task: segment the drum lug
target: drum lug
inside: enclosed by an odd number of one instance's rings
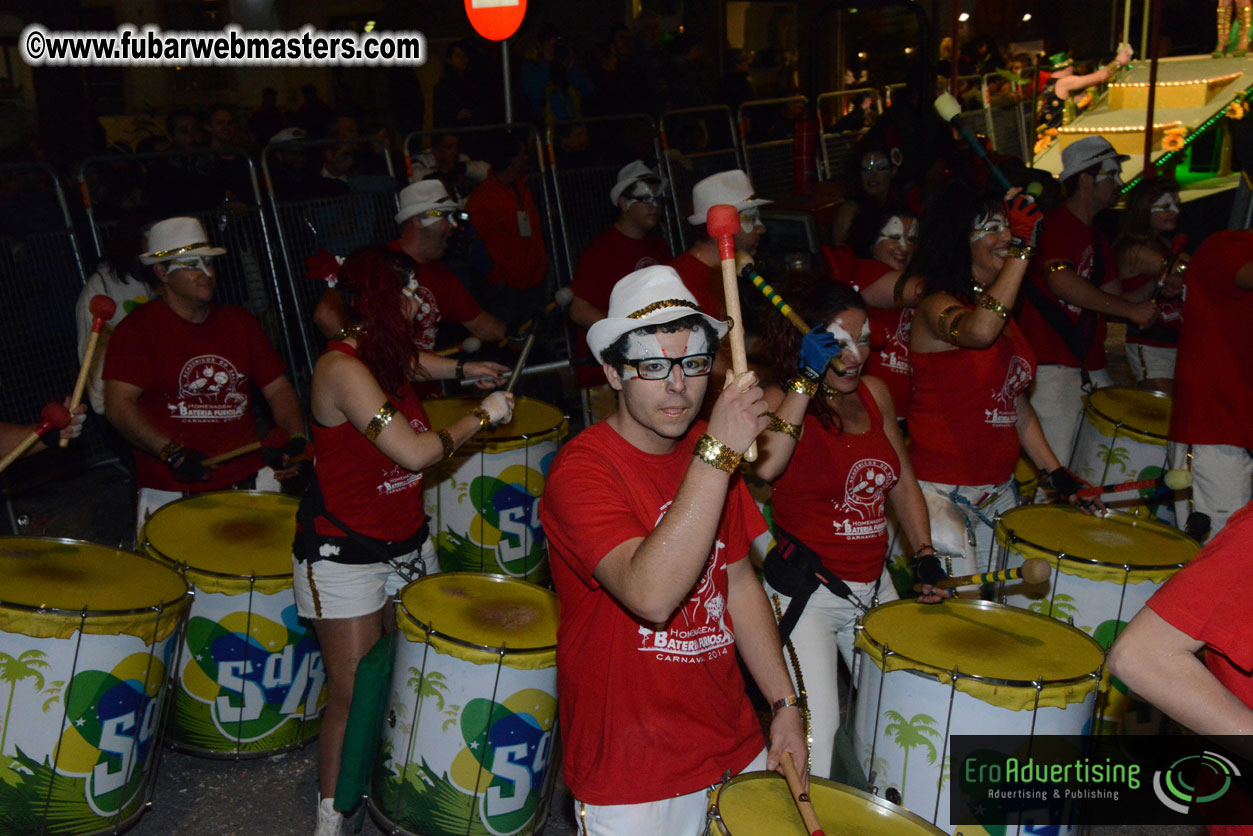
[[[387,718],[387,721],[389,728],[395,728],[396,723],[397,719],[394,709],[389,711]]]

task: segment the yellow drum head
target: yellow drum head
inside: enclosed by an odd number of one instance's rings
[[[722,832],[730,836],[805,836],[806,831],[784,778],[777,773],[741,774],[720,788],[713,802],[722,824]],[[824,832],[830,836],[934,836],[944,832],[903,808],[871,795],[827,780],[811,777],[809,794]]]
[[[1069,506],[1061,505],[1016,507],[1002,515],[996,529],[996,538],[1001,545],[1026,555],[1050,558],[1056,564],[1058,555],[1064,555],[1068,563],[1073,561],[1086,562],[1101,566],[1129,566],[1133,571],[1174,570],[1190,561],[1199,549],[1198,544],[1178,530],[1158,522],[1128,515],[1113,513],[1103,517],[1085,514]]]
[[[511,422],[478,433],[461,448],[497,450],[524,446],[527,441],[533,442],[552,437],[563,439],[568,433],[568,426],[562,411],[549,403],[526,397],[518,397],[516,401]],[[480,404],[480,398],[454,397],[427,401],[423,403],[434,430],[445,429]]]
[[[884,648],[894,657],[889,667],[915,667],[920,670],[956,671],[965,675],[1012,684],[1075,681],[1099,671],[1105,658],[1101,647],[1084,633],[1053,618],[985,601],[949,599],[939,604],[922,604],[912,600],[893,602],[874,608],[862,618],[861,637],[880,649],[878,655],[881,668]]]
[[[428,630],[440,641],[441,649],[451,645],[474,655],[471,661],[496,662],[500,648],[511,654],[539,653],[554,658],[559,609],[557,597],[550,591],[529,583],[497,576],[456,572],[433,575],[414,582],[401,591],[398,609],[398,622],[408,637],[416,641],[427,641]]]
[[[201,494],[180,500],[159,509],[144,526],[144,538],[149,549],[159,557],[187,565],[190,569],[219,576],[243,578],[285,576],[290,579],[292,571],[291,559],[298,499],[276,493],[241,491],[224,491]]]
[[[1165,444],[1168,429],[1171,409],[1171,398],[1160,392],[1123,387],[1107,387],[1096,391],[1085,397],[1090,421],[1105,435],[1113,437],[1116,427],[1121,435],[1139,435]]]

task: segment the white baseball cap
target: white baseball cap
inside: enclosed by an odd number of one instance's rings
[[[720,340],[728,332],[729,324],[704,313],[673,267],[662,265],[654,265],[632,272],[618,281],[611,292],[608,315],[591,326],[587,334],[587,343],[597,360],[603,362],[602,353],[623,335],[639,328],[667,323],[694,314],[699,314],[713,327]]]
[[[693,191],[693,214],[688,217],[689,224],[697,225],[705,223],[708,211],[712,206],[726,204],[733,205],[739,211],[772,203],[772,201],[758,198],[746,173],[738,169],[718,173],[705,178],[695,184]]]

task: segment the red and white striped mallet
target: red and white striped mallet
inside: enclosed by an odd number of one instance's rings
[[[268,432],[263,439],[217,455],[204,459],[202,463],[205,467],[213,466],[253,452],[262,448],[281,449],[290,441],[290,434],[281,428],[275,427]]]
[[[473,354],[479,351],[482,345],[481,340],[475,336],[471,336],[458,345],[438,350],[433,353],[439,356],[446,357],[464,353],[465,354]]]
[[[740,305],[735,254],[735,235],[741,228],[738,210],[733,205],[722,204],[709,207],[706,218],[706,224],[709,235],[718,241],[721,264],[726,313],[732,324],[728,334],[732,357],[732,372],[737,379],[748,370],[743,322]],[[754,441],[742,457],[751,463],[757,459],[757,447]]]
[[[7,455],[0,462],[0,473],[7,469],[11,464],[19,458],[33,445],[40,440],[41,436],[52,428],[63,429],[71,423],[72,417],[70,411],[61,403],[48,403],[41,412],[41,422]]]
[[[106,295],[94,295],[89,303],[89,310],[93,318],[91,330],[71,398],[68,411],[72,413],[81,402],[102,328],[116,313],[116,302]],[[62,438],[58,445],[63,448],[67,447],[69,439]]]
[[[788,785],[806,830],[811,836],[825,836],[815,812],[809,796],[805,791],[796,766],[789,752],[784,752],[780,762]]]
[[[1192,473],[1186,470],[1178,469],[1169,469],[1156,478],[1082,488],[1076,492],[1076,496],[1080,498],[1092,497],[1104,494],[1153,489],[1160,491],[1174,491],[1186,489],[1191,486],[1193,482]]]

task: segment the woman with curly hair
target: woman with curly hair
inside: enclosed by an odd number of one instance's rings
[[[1173,390],[1174,369],[1182,314],[1182,290],[1188,256],[1182,249],[1185,239],[1176,235],[1180,214],[1179,185],[1172,177],[1142,179],[1129,193],[1113,248],[1124,292],[1130,300],[1141,301],[1151,297],[1158,299],[1159,318],[1146,329],[1128,321],[1125,348],[1133,376],[1142,385],[1170,394]]]
[[[784,284],[783,291],[813,330],[803,337],[779,315],[771,316],[764,326],[765,355],[775,359],[774,380],[764,391],[772,411],[769,430],[761,436],[757,475],[772,483],[772,505],[778,545],[766,559],[766,594],[779,600],[782,634],[789,632],[801,671],[791,671],[798,688],[802,679],[810,707],[812,774],[830,778],[835,735],[839,725],[837,648],[851,670],[854,623],[870,606],[898,598],[884,563],[889,542],[885,503],[889,501],[912,543],[919,543],[920,578],[929,584],[939,579],[939,565],[931,548],[926,506],[911,467],[886,384],[876,378],[861,376],[869,354],[870,330],[864,300],[853,290],[833,282],[798,277]],[[923,600],[939,600],[927,589]]]
[[[338,276],[347,289],[357,324],[332,340],[315,366],[311,393],[312,433],[316,455],[313,479],[301,501],[293,551],[294,589],[299,615],[313,620],[330,689],[319,741],[320,798],[316,836],[338,836],[343,815],[334,809],[334,794],[357,662],[394,623],[394,614],[384,605],[404,584],[438,568],[423,507],[422,470],[446,459],[480,430],[511,420],[513,395],[496,391],[448,428],[434,432],[411,383],[415,378],[452,378],[456,372],[456,361],[420,352],[414,347],[419,310],[420,268],[408,256],[380,246],[355,252],[343,263]],[[482,364],[481,373],[497,374],[497,364]]]
[[[964,564],[945,567],[950,574],[981,572],[989,568],[996,515],[1017,504],[1012,473],[1022,449],[1035,465],[1050,473],[1058,492],[1071,496],[1077,488],[1075,477],[1064,469],[1049,446],[1026,394],[1037,368],[1034,353],[1010,315],[1027,272],[1041,215],[1032,200],[1013,191],[1004,196],[978,193],[965,183],[953,181],[939,192],[925,218],[916,255],[906,274],[924,277],[926,294],[914,319],[910,346],[913,392],[908,419],[912,460],[930,512],[933,542],[942,554],[963,556]]]

